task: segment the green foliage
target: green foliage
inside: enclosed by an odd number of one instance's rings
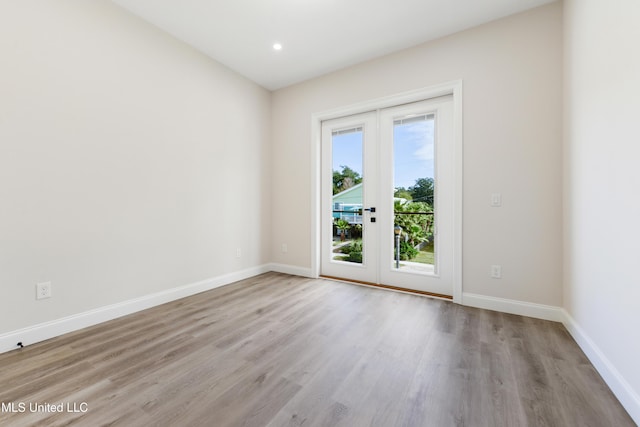
[[[401,240],[400,243],[400,259],[403,260],[409,260],[414,259],[418,254],[420,252],[407,242],[408,241]]]
[[[358,263],[362,263],[362,252],[351,252],[347,258],[347,261],[352,262]]]
[[[340,247],[340,252],[347,254],[350,254],[356,252],[362,252],[363,245],[362,244],[362,240],[355,240],[347,244],[341,248]]]
[[[340,236],[341,240],[344,241],[346,237],[346,232],[351,228],[351,224],[347,221],[343,219],[335,219],[334,222],[335,227],[338,229]]]
[[[395,189],[394,194],[394,198],[399,198],[404,199],[408,201],[412,201],[413,197],[410,191],[403,187],[400,187]]]
[[[342,230],[348,230],[351,226],[349,222],[343,219],[336,219],[334,222],[335,225],[337,229]]]
[[[428,203],[422,202],[412,202],[402,203],[398,200],[394,204],[394,210],[396,214],[394,218],[394,226],[400,226],[402,230],[400,245],[400,256],[401,260],[409,260],[414,258],[419,254],[415,247],[420,244],[428,241],[432,236],[433,214],[414,214],[404,215],[401,213],[414,212],[432,213],[433,209]]]
[[[434,265],[435,263],[434,247],[434,243],[432,242],[421,249],[417,256],[413,261],[425,264],[429,264]]]
[[[341,164],[341,171],[333,171],[333,195],[337,194],[354,186],[362,182],[362,178],[359,173],[347,166]]]
[[[340,252],[344,253],[348,255],[342,260],[346,261],[360,263],[362,262],[362,240],[356,240],[340,248]]]
[[[394,192],[394,197],[416,202],[423,202],[433,206],[434,194],[434,178],[420,178],[415,181],[415,185],[408,188],[400,187],[396,188]]]
[[[415,186],[409,187],[408,190],[412,197],[412,200],[418,202],[423,202],[427,203],[432,206],[434,198],[434,178],[420,178],[416,180]]]

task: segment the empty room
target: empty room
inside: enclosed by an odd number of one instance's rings
[[[640,3],[633,0],[398,0],[394,1],[0,0],[0,426],[487,426],[634,426],[640,424],[640,282],[636,270],[640,253],[640,151],[636,117],[640,110]]]

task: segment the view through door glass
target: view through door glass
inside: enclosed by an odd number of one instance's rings
[[[363,188],[364,184],[363,167],[363,127],[333,131],[331,136],[332,152],[332,216],[333,220],[332,239],[332,246],[326,249],[331,251],[330,257],[334,261],[339,261],[362,264],[363,258]]]
[[[434,274],[436,267],[434,227],[435,155],[435,114],[430,114],[393,120],[393,145],[394,231],[393,268],[408,272],[428,274]]]

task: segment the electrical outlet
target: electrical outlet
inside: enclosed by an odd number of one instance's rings
[[[52,294],[51,286],[51,282],[41,282],[43,283],[38,283],[36,286],[36,299],[44,299],[51,298]]]
[[[501,277],[501,266],[499,265],[492,265],[491,268],[491,277],[493,278],[500,279]]]
[[[242,252],[241,248],[237,248],[236,251],[236,257],[239,258],[242,256]]]
[[[281,247],[282,254],[283,253],[287,253],[288,251],[288,245],[285,243],[283,243]]]

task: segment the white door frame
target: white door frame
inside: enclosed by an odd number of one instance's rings
[[[462,213],[463,167],[462,80],[458,80],[443,84],[358,103],[318,113],[312,114],[311,178],[311,275],[315,278],[319,277],[320,270],[321,216],[320,208],[321,190],[321,135],[322,121],[396,106],[429,99],[445,95],[453,95],[454,121],[454,162],[455,166],[454,191],[454,216],[453,225],[454,229],[453,244],[454,261],[453,270],[453,302],[462,303]]]

